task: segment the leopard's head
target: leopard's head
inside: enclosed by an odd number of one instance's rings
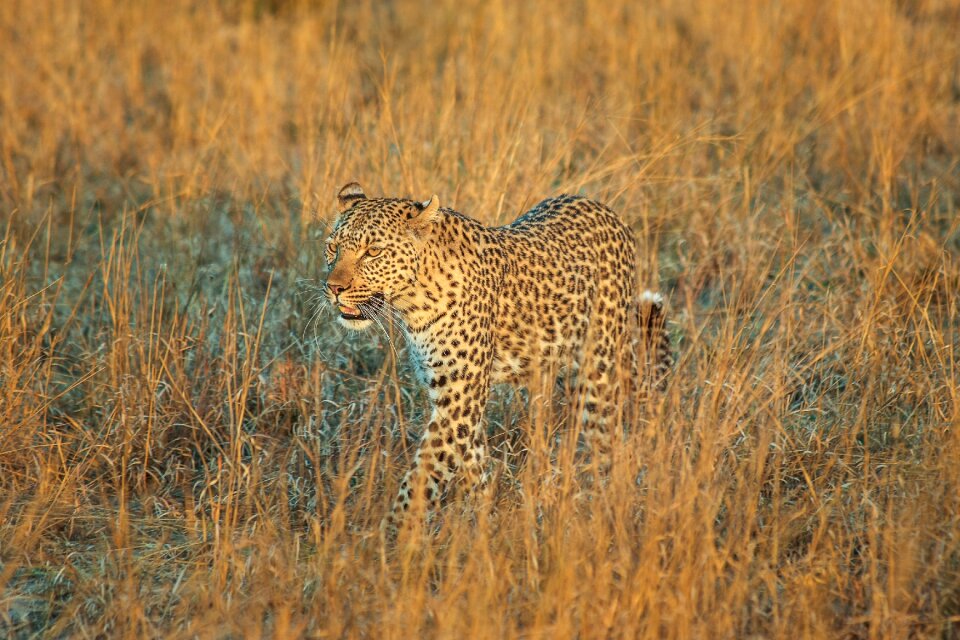
[[[393,310],[402,308],[416,292],[417,275],[420,262],[419,254],[426,225],[435,218],[440,206],[438,197],[434,195],[427,203],[403,199],[367,198],[359,184],[352,182],[340,189],[337,197],[339,213],[326,243],[325,254],[329,271],[325,288],[326,297],[338,312],[341,324],[353,329],[365,329],[376,319],[387,318]]]

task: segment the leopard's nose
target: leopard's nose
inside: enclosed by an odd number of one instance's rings
[[[338,295],[349,287],[349,283],[345,284],[339,283],[341,282],[328,281],[327,286],[330,291],[334,296]]]

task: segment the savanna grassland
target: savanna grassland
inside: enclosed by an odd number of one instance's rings
[[[457,0],[374,2],[5,0],[0,15],[0,635],[19,638],[268,637],[960,638],[960,5],[946,0],[551,2]],[[508,222],[542,198],[571,191],[609,202],[636,231],[641,281],[667,294],[678,363],[670,383],[639,420],[618,426],[621,443],[605,484],[580,475],[560,393],[554,416],[533,421],[522,394],[497,389],[486,412],[496,486],[484,505],[447,504],[422,545],[385,546],[376,529],[415,447],[428,402],[411,377],[402,335],[348,334],[316,297],[325,273],[319,239],[332,219],[336,189],[355,179],[370,193],[440,199],[489,224]]]

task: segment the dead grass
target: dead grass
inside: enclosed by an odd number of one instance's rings
[[[853,637],[960,637],[960,221],[960,10],[950,1],[537,2],[458,1],[373,3],[30,1],[0,2],[0,632],[16,637]],[[311,300],[321,272],[315,235],[328,219],[336,187],[359,178],[372,194],[430,195],[490,223],[511,219],[543,196],[579,191],[611,203],[637,229],[646,281],[668,292],[680,359],[675,377],[650,423],[627,426],[616,469],[602,491],[581,484],[571,454],[528,420],[520,398],[501,392],[487,412],[500,481],[492,504],[476,512],[451,504],[433,541],[419,549],[385,550],[374,533],[408,458],[425,404],[406,367],[380,336],[346,336]]]

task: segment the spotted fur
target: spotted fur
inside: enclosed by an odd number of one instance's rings
[[[349,183],[338,194],[340,212],[325,247],[330,271],[325,292],[345,325],[357,329],[392,318],[398,321],[407,335],[415,364],[428,391],[433,409],[411,469],[405,475],[393,507],[383,524],[391,528],[407,520],[410,511],[435,508],[448,483],[458,477],[469,490],[483,485],[486,446],[481,420],[491,384],[506,382],[530,386],[543,373],[571,364],[584,415],[583,435],[600,467],[608,463],[611,446],[611,425],[621,411],[626,391],[621,380],[637,378],[639,366],[653,372],[642,379],[658,385],[673,363],[669,339],[664,327],[663,299],[657,293],[636,294],[636,250],[632,233],[611,209],[598,202],[569,194],[545,200],[509,225],[490,228],[456,211],[440,207],[437,195],[426,202],[387,198],[367,199],[358,183]]]

